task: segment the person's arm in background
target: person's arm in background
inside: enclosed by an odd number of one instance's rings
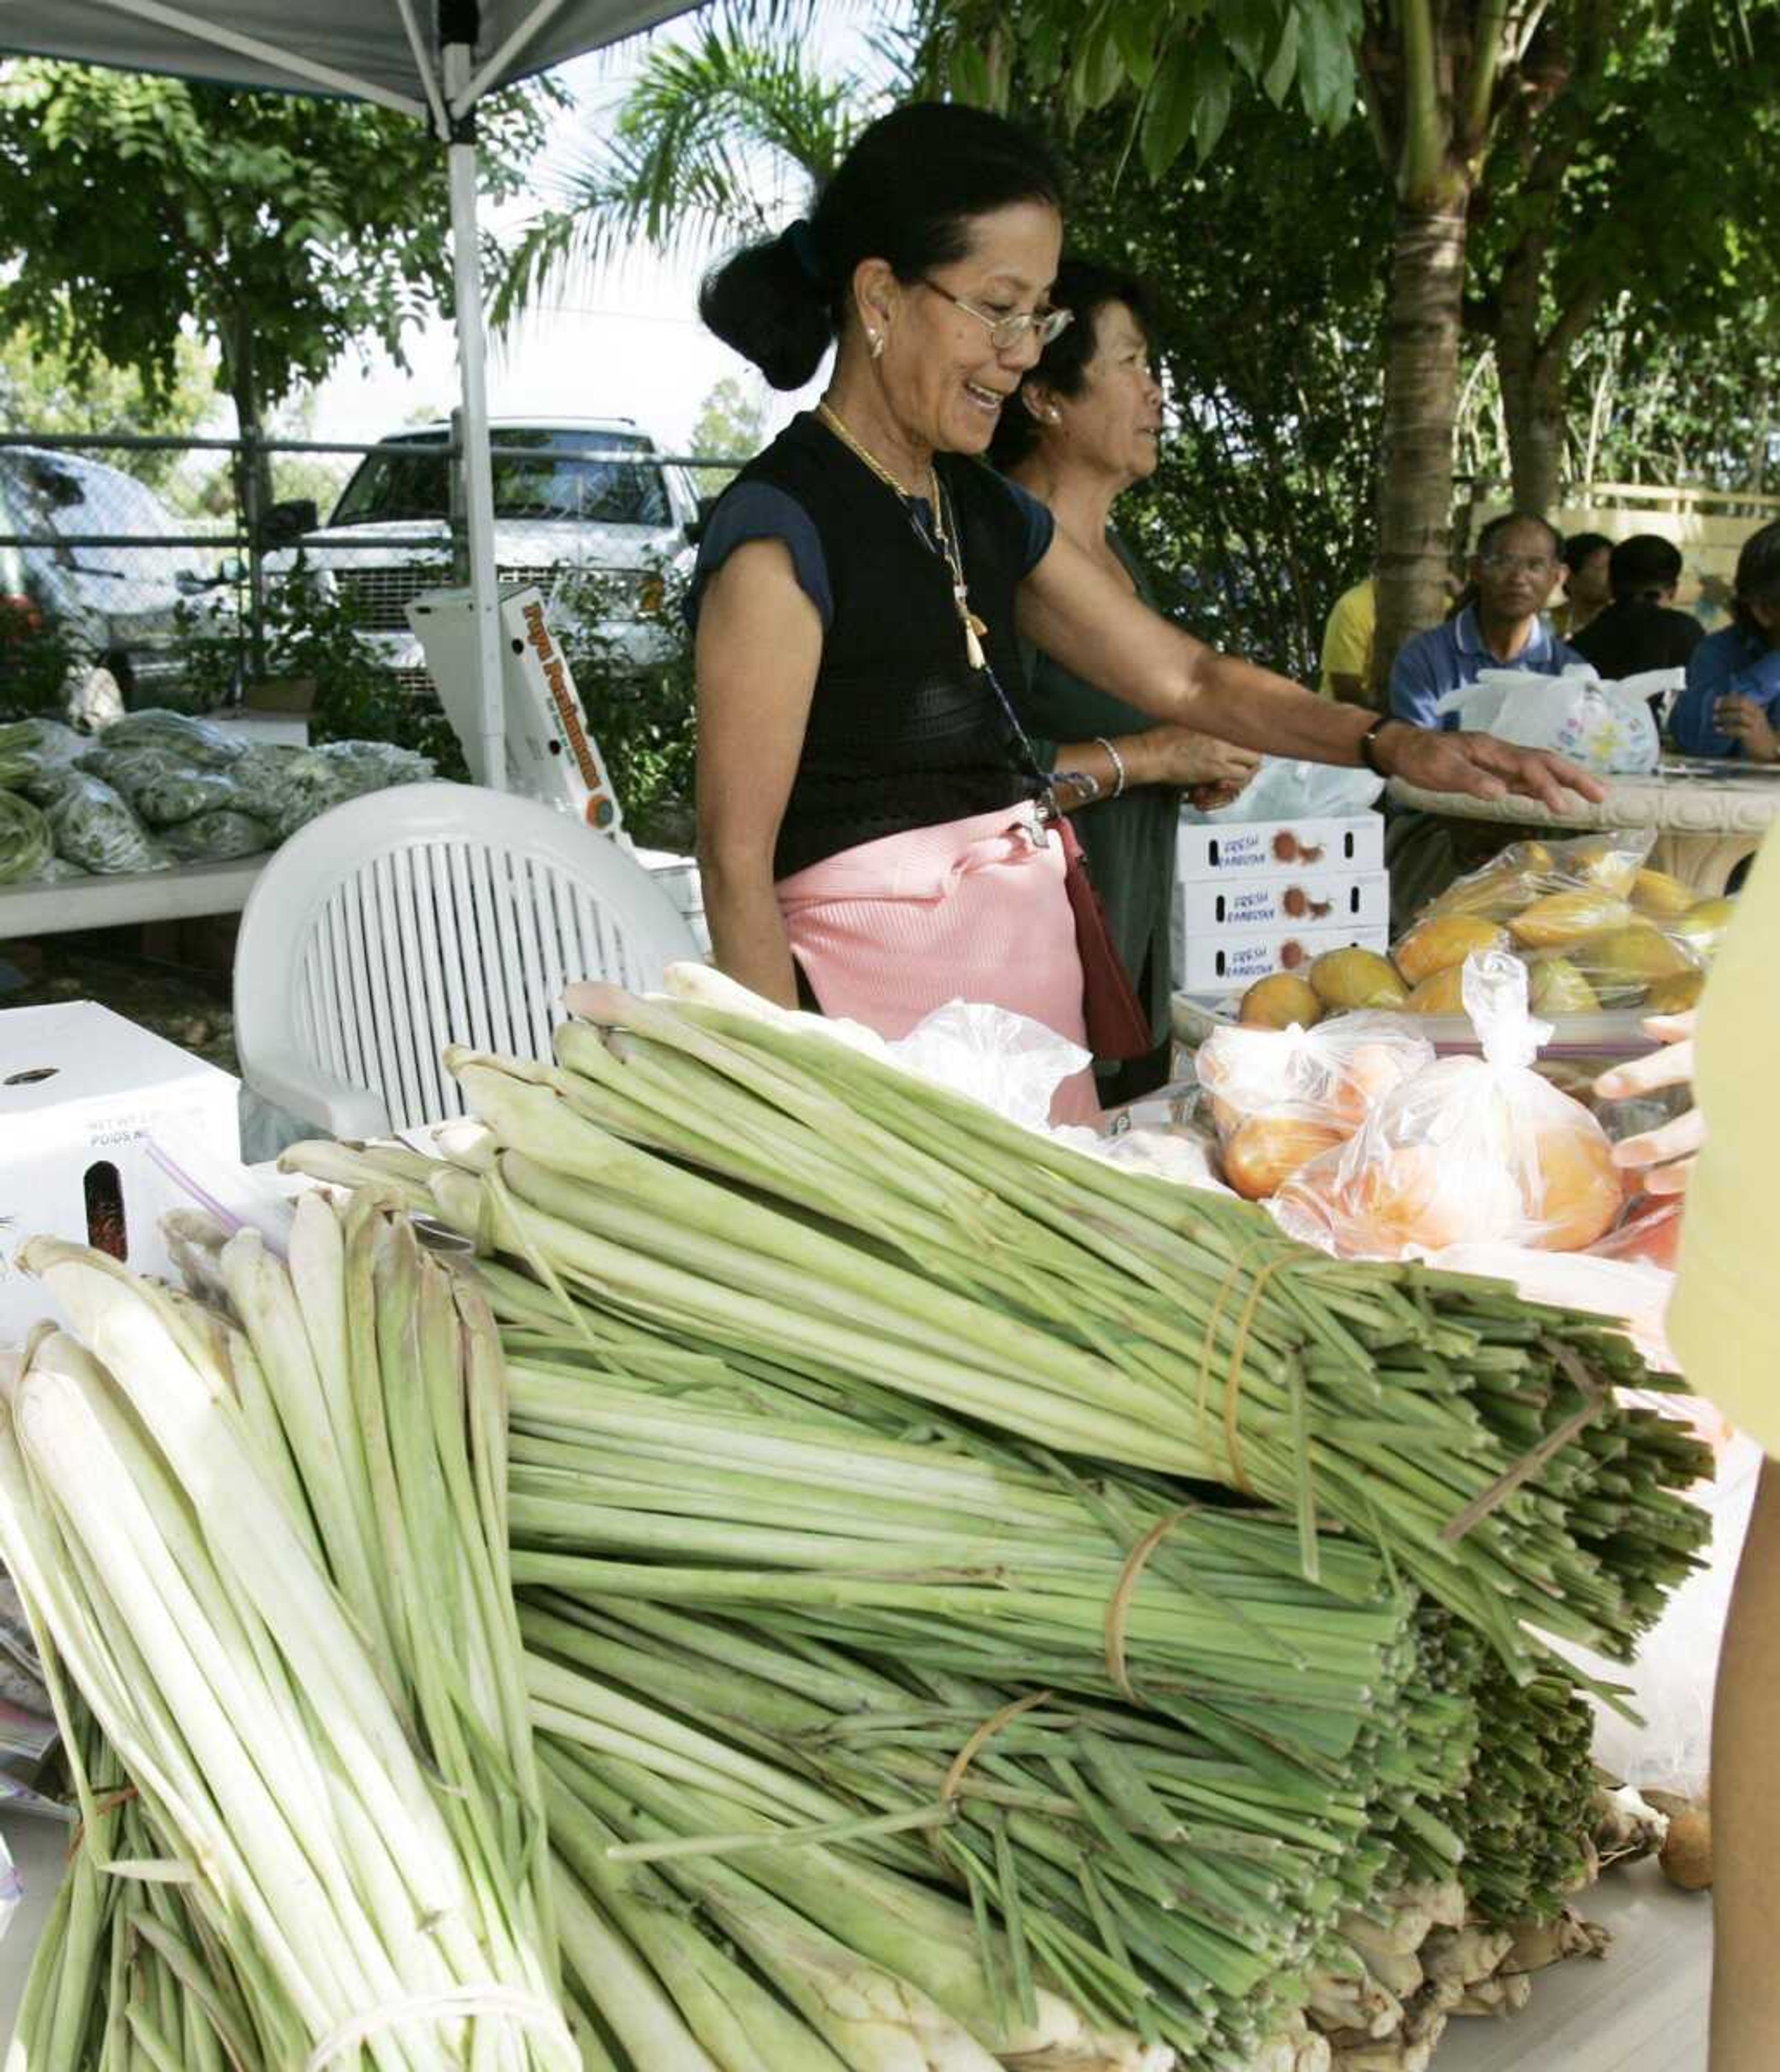
[[[1108,738],[1111,748],[1100,739],[1057,745],[1048,766],[1060,773],[1083,772],[1093,779],[1100,789],[1090,798],[1086,787],[1059,787],[1057,801],[1065,812],[1149,786],[1166,787],[1188,792],[1202,811],[1231,802],[1244,788],[1260,765],[1260,754],[1186,727],[1164,724],[1134,734]],[[1049,745],[1034,742],[1042,757]]]
[[[1727,693],[1736,672],[1737,643],[1734,638],[1714,635],[1697,647],[1687,665],[1687,683],[1670,716],[1669,730],[1679,748],[1691,754],[1725,757],[1736,753],[1736,742],[1718,726],[1716,710],[1718,700]]]
[[[1733,672],[1722,689],[1713,712],[1716,726],[1735,741],[1738,752],[1753,762],[1771,764],[1780,761],[1780,731],[1776,729],[1776,705],[1780,704],[1780,651],[1770,648]]]

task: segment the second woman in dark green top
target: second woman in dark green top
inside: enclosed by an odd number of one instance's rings
[[[1206,807],[1228,802],[1244,784],[1259,760],[1254,754],[1181,727],[1157,722],[1071,672],[1049,654],[1032,650],[1021,713],[1044,758],[1060,746],[1096,742],[1108,752],[1114,783],[1079,804],[1071,816],[1118,950],[1149,1012],[1155,1047],[1149,1055],[1125,1065],[1096,1064],[1100,1099],[1109,1108],[1149,1092],[1168,1077],[1171,916],[1178,808],[1183,791]],[[1076,319],[1024,376],[1017,400],[1004,408],[990,454],[996,464],[1050,508],[1059,527],[1153,609],[1157,607],[1147,575],[1112,525],[1112,507],[1120,494],[1153,472],[1157,462],[1162,396],[1151,370],[1142,290],[1134,281],[1081,260],[1064,258],[1052,294]]]

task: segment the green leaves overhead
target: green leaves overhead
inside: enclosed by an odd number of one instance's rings
[[[1085,7],[1079,0],[1022,0],[1018,15],[1023,72],[1030,86],[1063,85],[1063,116],[1071,125],[1110,107],[1130,104],[1133,134],[1150,179],[1159,179],[1190,147],[1201,164],[1215,153],[1226,130],[1235,96],[1246,83],[1260,88],[1277,107],[1296,96],[1313,127],[1331,132],[1346,121],[1357,106],[1357,46],[1363,23],[1363,0],[1104,0]],[[984,56],[989,31],[1000,14],[998,0],[965,0],[946,10],[952,27],[943,36],[950,88],[960,98],[1002,106],[1006,94],[992,78]]]
[[[418,124],[389,112],[339,101],[253,92],[30,60],[8,64],[0,84],[0,325],[27,324],[80,375],[100,362],[137,369],[157,394],[172,384],[179,339],[192,332],[218,348],[225,387],[257,414],[326,374],[357,341],[373,339],[399,359],[408,323],[450,302],[448,206],[442,151]],[[484,188],[496,199],[512,193],[542,135],[542,113],[558,96],[537,87],[499,97],[483,119]]]

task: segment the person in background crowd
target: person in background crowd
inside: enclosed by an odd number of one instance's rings
[[[1457,726],[1456,715],[1439,715],[1435,708],[1443,695],[1475,681],[1483,669],[1509,668],[1555,676],[1581,657],[1554,634],[1541,615],[1557,579],[1562,540],[1549,522],[1533,513],[1513,512],[1490,521],[1481,531],[1470,571],[1476,599],[1446,623],[1413,636],[1399,652],[1391,673],[1389,707],[1392,716],[1429,729]]]
[[[1695,754],[1742,757],[1761,763],[1780,761],[1780,730],[1777,730],[1775,707],[1780,704],[1780,520],[1762,528],[1743,544],[1736,570],[1733,623],[1701,641],[1688,662],[1687,686],[1671,717],[1671,733],[1680,748]]]
[[[1605,534],[1585,531],[1571,536],[1562,542],[1560,557],[1564,569],[1564,594],[1553,615],[1553,623],[1563,638],[1572,638],[1598,616],[1611,602],[1609,561],[1613,543]]]
[[[1095,745],[1116,759],[1111,794],[1081,807],[1072,818],[1119,953],[1149,1015],[1154,1047],[1149,1055],[1123,1064],[1097,1062],[1096,1079],[1104,1105],[1113,1108],[1153,1090],[1169,1077],[1171,916],[1180,799],[1186,789],[1202,807],[1229,803],[1257,767],[1258,755],[1182,727],[1164,724],[1087,681],[1046,652],[1029,649],[1030,681],[1009,687],[1022,718],[1046,764],[1071,762]],[[1125,589],[1155,609],[1155,590],[1142,564],[1112,524],[1112,506],[1124,491],[1153,474],[1159,460],[1162,394],[1150,364],[1145,293],[1135,280],[1079,258],[1065,257],[1050,294],[1075,319],[1024,375],[1015,401],[1003,408],[990,447],[991,461],[1049,509],[1062,532]]]
[[[1667,1320],[1667,1335],[1692,1390],[1764,1448],[1765,1462],[1732,1596],[1714,1702],[1711,1778],[1715,1930],[1710,2072],[1773,2072],[1780,2058],[1780,1797],[1773,1786],[1774,1753],[1780,1741],[1780,1309],[1772,1300],[1772,1228],[1751,1207],[1763,1199],[1780,1157],[1780,1105],[1771,1098],[1772,1059],[1780,1038],[1780,842],[1770,838],[1757,856],[1696,1015],[1646,1025],[1667,1046],[1605,1075],[1596,1090],[1608,1100],[1692,1083],[1696,1105],[1658,1131],[1618,1145],[1615,1161],[1645,1172],[1649,1192],[1687,1194],[1679,1267]]]
[[[1377,615],[1375,576],[1371,574],[1342,593],[1328,615],[1322,647],[1320,690],[1322,696],[1349,704],[1371,706],[1374,702],[1371,680]]]
[[[1673,601],[1683,567],[1680,550],[1661,535],[1644,533],[1616,544],[1609,560],[1612,602],[1570,641],[1604,680],[1616,681],[1651,670],[1685,667],[1704,636],[1704,629],[1692,615],[1673,608]]]
[[[1062,251],[1061,173],[1048,150],[1002,118],[957,104],[911,103],[869,124],[818,191],[809,216],[733,254],[705,280],[699,303],[706,325],[785,390],[804,387],[833,348],[832,372],[816,411],[800,414],[730,484],[705,525],[689,594],[698,690],[698,853],[716,964],[767,1001],[853,1017],[894,1038],[955,997],[1009,1008],[1080,1044],[1085,1033],[1084,985],[1058,810],[1077,808],[1118,787],[1114,757],[1097,741],[1046,772],[1015,726],[1008,688],[1021,677],[1021,635],[1086,680],[1152,715],[1251,748],[1403,775],[1423,787],[1498,797],[1517,789],[1561,809],[1568,787],[1598,800],[1603,787],[1559,758],[1470,734],[1435,734],[1335,706],[1257,666],[1217,652],[1156,615],[1064,532],[1042,504],[978,462],[1025,372],[1071,319],[1050,295]],[[1053,1103],[1056,1120],[1090,1120],[1099,1112],[1090,1076]]]

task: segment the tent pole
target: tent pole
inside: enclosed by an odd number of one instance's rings
[[[502,658],[494,534],[494,511],[486,380],[486,353],[477,219],[478,152],[473,135],[454,135],[447,142],[458,340],[462,389],[464,476],[473,619],[475,630],[481,725],[477,752],[471,758],[476,781],[496,791],[507,789]],[[453,42],[443,48],[446,99],[461,92],[470,78],[474,57],[472,46]]]

